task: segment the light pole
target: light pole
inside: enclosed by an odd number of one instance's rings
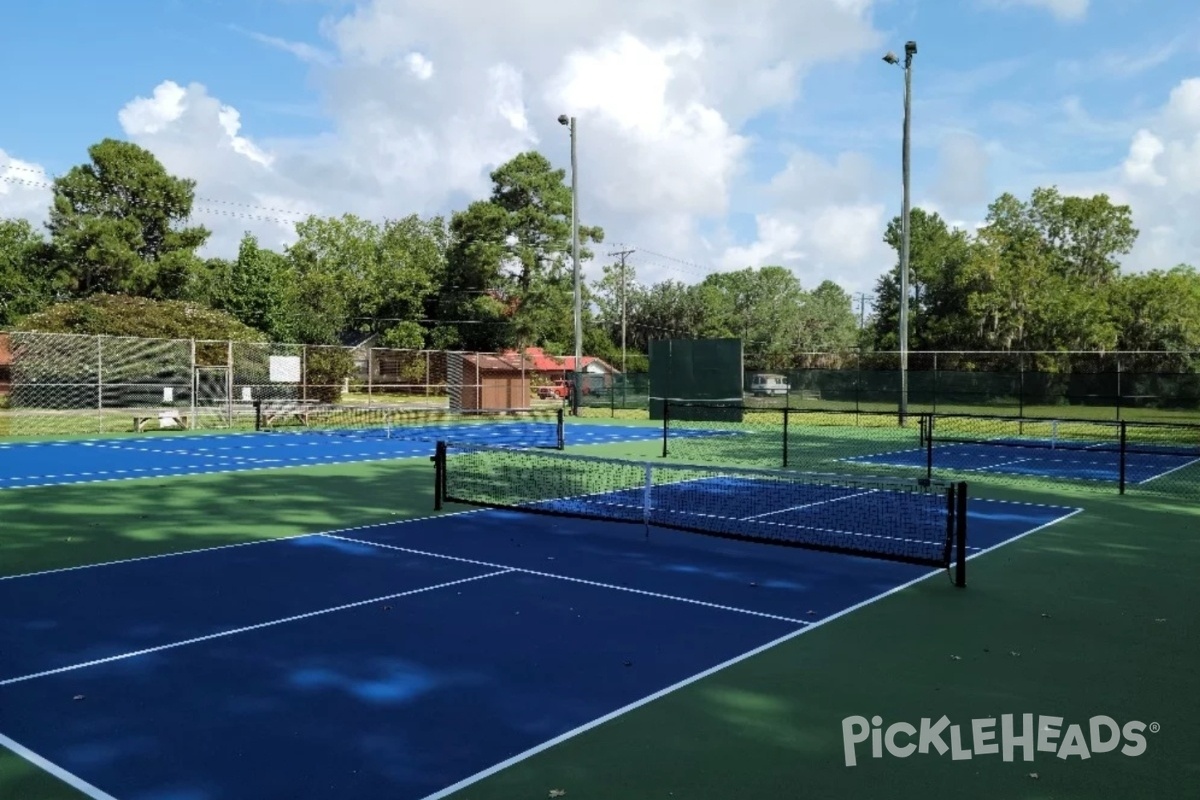
[[[899,410],[901,425],[906,421],[908,401],[908,332],[910,229],[910,144],[911,122],[911,80],[913,56],[917,53],[916,41],[908,41],[905,45],[904,71],[905,77],[902,159],[903,196],[902,207],[902,235],[900,257],[900,309],[899,330],[901,393]],[[888,52],[882,59],[889,64],[898,65],[898,59],[893,52]]]
[[[572,398],[573,412],[577,417],[579,413],[580,394],[582,390],[582,298],[581,275],[579,259],[578,188],[578,178],[576,148],[576,117],[563,114],[558,117],[558,123],[569,127],[570,139],[572,210],[572,252],[574,287],[574,304],[575,376]]]

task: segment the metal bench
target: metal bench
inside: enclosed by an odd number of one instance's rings
[[[139,433],[145,432],[146,425],[152,421],[157,420],[159,429],[186,428],[188,424],[189,414],[184,410],[173,408],[147,409],[136,411],[133,416],[134,428]]]

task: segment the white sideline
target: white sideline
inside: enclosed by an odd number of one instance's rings
[[[935,570],[881,593],[765,644],[694,675],[551,739],[427,796],[421,800],[440,800],[450,795],[568,740],[738,663],[816,629],[826,624],[906,589],[943,571]],[[1063,521],[1083,511],[1082,507],[1071,512],[968,557],[971,560]]]

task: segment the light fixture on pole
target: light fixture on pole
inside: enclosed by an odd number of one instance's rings
[[[902,230],[899,272],[900,276],[900,307],[899,334],[901,393],[899,408],[901,425],[907,420],[908,392],[908,340],[910,229],[910,154],[911,110],[911,78],[913,57],[917,52],[916,41],[908,41],[905,45],[904,71],[905,77],[902,156],[903,197],[901,226]],[[895,54],[889,51],[882,59],[889,64],[898,66],[899,60]]]
[[[579,252],[578,175],[576,149],[576,117],[563,114],[558,117],[558,122],[562,125],[569,127],[570,141],[572,212],[572,251],[574,290],[574,304],[575,374],[573,383],[572,400],[573,412],[577,417],[579,413],[579,396],[582,390],[582,291]]]

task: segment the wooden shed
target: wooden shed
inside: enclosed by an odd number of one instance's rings
[[[460,401],[460,410],[527,410],[531,408],[531,371],[522,370],[519,359],[515,362],[491,354],[465,354],[462,358],[462,379]]]
[[[0,332],[0,394],[7,394],[11,388],[11,374],[12,356],[10,339],[8,333]]]

